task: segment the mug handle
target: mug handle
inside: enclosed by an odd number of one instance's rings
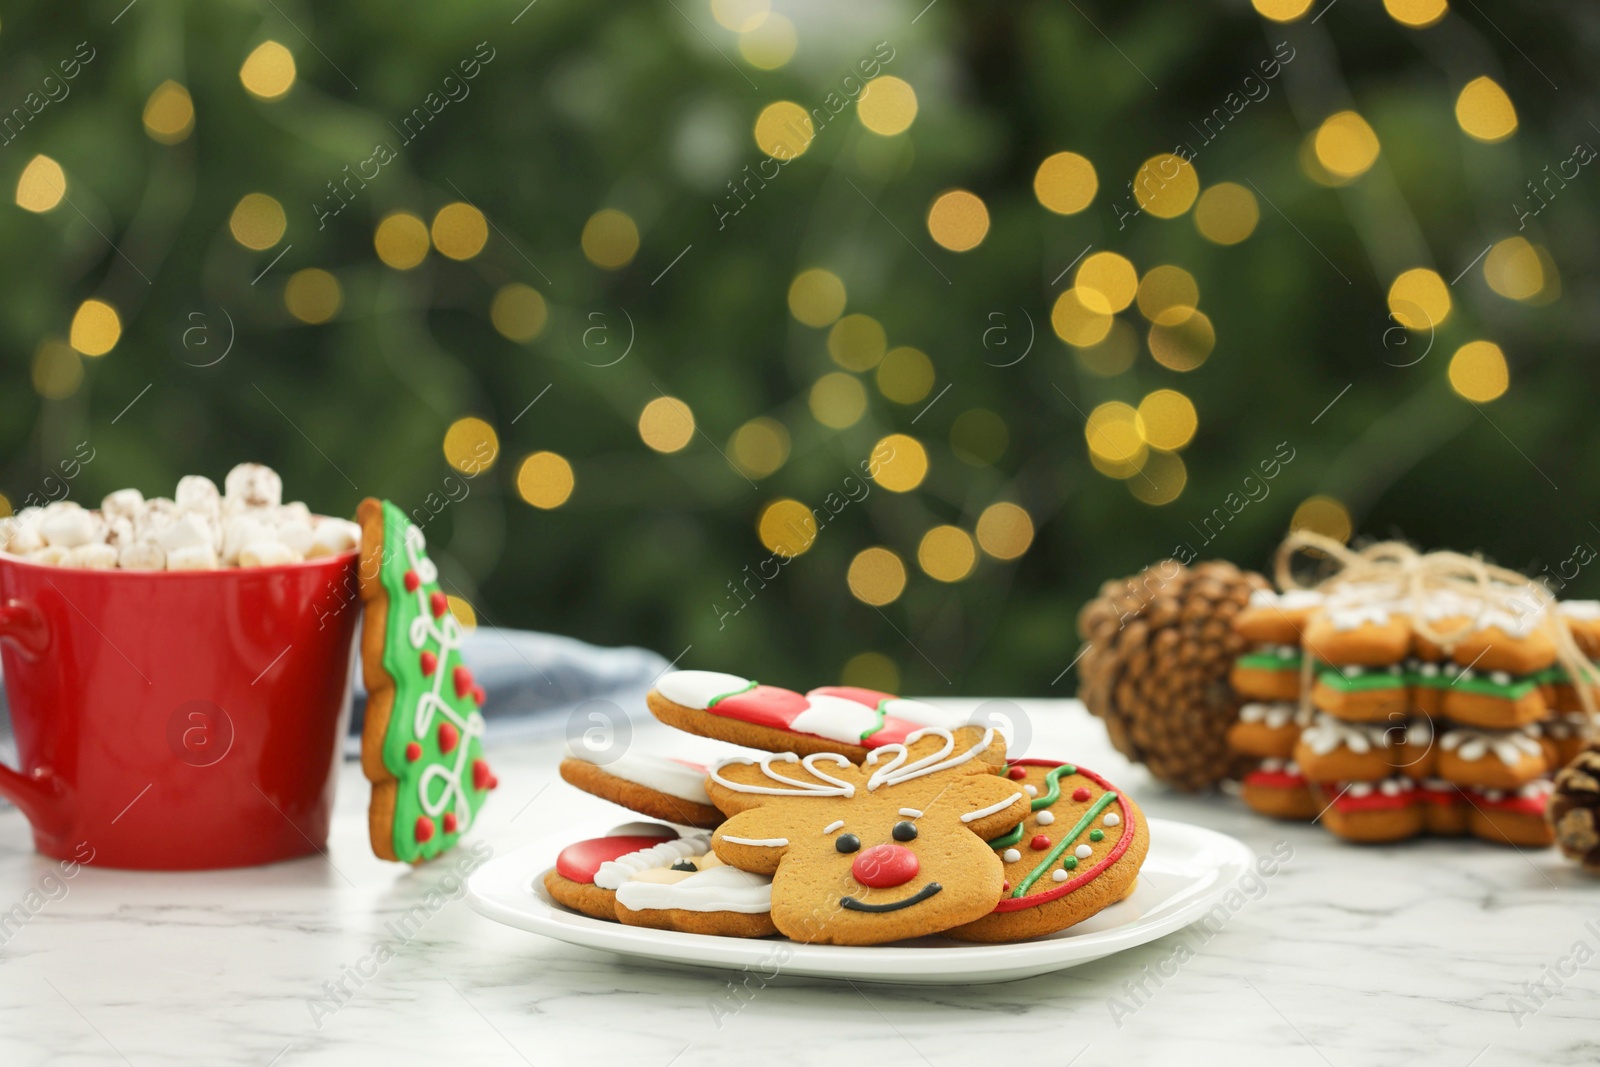
[[[41,769],[25,775],[0,763],[0,794],[16,805],[33,825],[48,830],[59,823],[65,815],[63,807],[64,796],[59,780],[55,775]],[[50,643],[49,629],[42,615],[33,605],[14,599],[0,603],[0,640],[11,644],[24,658],[35,659],[48,650]]]

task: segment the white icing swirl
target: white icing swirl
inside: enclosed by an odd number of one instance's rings
[[[617,887],[618,904],[635,911],[672,909],[696,912],[731,912],[745,914],[769,913],[771,906],[771,878],[723,865],[699,871],[679,881],[668,883],[628,881]]]
[[[709,848],[709,835],[703,833],[665,842],[601,864],[593,878],[593,884],[604,889],[615,890],[639,872],[652,868],[669,867],[678,861],[705,854]]]

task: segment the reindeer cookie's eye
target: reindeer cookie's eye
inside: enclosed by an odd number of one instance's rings
[[[912,822],[906,821],[896,823],[892,830],[892,835],[895,840],[901,842],[906,842],[916,839],[918,835],[917,827]]]
[[[852,853],[858,851],[861,846],[859,837],[853,834],[846,833],[836,839],[836,850],[842,853]]]

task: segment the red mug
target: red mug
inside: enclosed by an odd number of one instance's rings
[[[325,849],[343,737],[349,717],[355,623],[358,615],[355,552],[281,566],[169,572],[70,569],[36,564],[0,552],[0,658],[21,770],[0,766],[0,794],[14,802],[31,823],[36,849],[52,858],[80,860],[91,848],[94,866],[165,870],[206,869],[264,864]]]

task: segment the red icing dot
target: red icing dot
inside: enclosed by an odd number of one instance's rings
[[[424,677],[431,677],[436,670],[438,665],[438,658],[436,654],[430,651],[425,650],[420,653],[419,660],[420,668]]]
[[[417,591],[421,583],[419,575],[413,570],[407,570],[403,577],[404,587],[408,593]]]
[[[454,812],[448,812],[443,815],[442,822],[442,827],[445,833],[454,833],[457,829],[458,821]]]
[[[422,749],[419,743],[414,741],[407,744],[405,751],[406,760],[414,762],[422,756]]]
[[[439,591],[436,591],[430,595],[430,608],[433,615],[437,618],[443,616],[448,609],[448,601],[446,595]]]
[[[474,684],[471,690],[471,697],[476,705],[481,706],[486,702],[486,692],[481,686]]]
[[[464,697],[470,692],[474,684],[473,677],[469,669],[464,666],[457,666],[452,673],[452,678],[455,691],[458,697]]]
[[[434,823],[428,816],[419,816],[416,821],[414,833],[416,840],[420,843],[424,843],[432,838],[434,831]]]
[[[1030,847],[1034,850],[1044,850],[1050,848],[1051,842],[1049,837],[1041,834],[1033,837],[1030,842]]]
[[[1010,882],[1007,880],[1003,882],[1003,886],[1002,890],[1003,894],[1010,892],[1012,887]]]
[[[1027,773],[1025,768],[1018,766],[1013,766],[1007,771],[1007,775],[1010,779],[1019,781],[1025,778]]]
[[[901,885],[913,879],[921,868],[917,856],[909,849],[898,845],[882,844],[860,851],[852,864],[852,874],[857,882],[871,888],[888,888]]]
[[[497,788],[499,783],[497,776],[491,775],[488,784],[488,788],[492,790]]]
[[[459,731],[452,723],[444,722],[438,727],[438,743],[441,753],[450,753],[457,745],[460,738]]]
[[[472,763],[472,779],[473,787],[480,791],[490,787],[489,783],[493,777],[486,761],[479,759]]]
[[[1087,802],[1090,798],[1090,792],[1086,788],[1080,787],[1075,789],[1072,795],[1073,800],[1079,802]]]

